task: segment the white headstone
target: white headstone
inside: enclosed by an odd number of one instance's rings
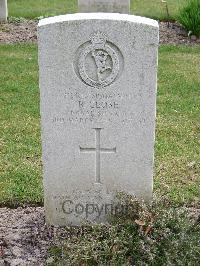
[[[38,32],[39,38],[39,60],[40,74],[41,108],[45,204],[47,223],[56,225],[80,225],[85,219],[98,222],[105,221],[108,213],[116,207],[114,198],[117,192],[124,192],[150,201],[152,196],[154,139],[155,135],[156,89],[158,34],[158,23],[151,19],[128,15],[105,13],[92,13],[88,14],[73,14],[44,19],[39,22]]]
[[[78,0],[78,8],[79,12],[84,12],[82,13],[89,12],[99,12],[118,13],[122,13],[129,14],[130,12],[130,0]]]
[[[1,23],[2,21],[6,21],[7,19],[7,0],[0,0],[0,19]]]

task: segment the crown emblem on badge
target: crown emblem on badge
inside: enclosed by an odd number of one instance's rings
[[[91,40],[92,44],[96,46],[97,45],[104,45],[106,43],[107,39],[106,35],[98,31],[99,32],[94,33],[91,38]]]
[[[113,83],[118,76],[120,71],[120,59],[122,58],[121,53],[115,44],[112,44],[106,34],[101,32],[99,29],[90,35],[88,40],[84,43],[85,44],[80,46],[77,52],[79,56],[77,63],[78,63],[77,73],[81,80],[86,84],[92,87],[100,89],[105,87]],[[122,66],[123,68],[123,61]]]

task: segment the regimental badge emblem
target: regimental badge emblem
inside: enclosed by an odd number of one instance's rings
[[[116,80],[123,66],[122,54],[121,53],[117,46],[110,42],[109,42],[107,37],[103,32],[98,31],[93,34],[88,42],[85,43],[78,49],[76,62],[77,66],[76,72],[82,81],[86,84],[92,87],[101,88],[108,86]]]

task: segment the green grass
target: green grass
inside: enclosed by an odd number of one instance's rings
[[[198,185],[199,187],[200,129],[199,117],[200,111],[200,78],[199,74],[200,64],[200,46],[189,47],[162,46],[159,51],[158,93],[157,104],[157,128],[154,191],[160,195],[166,195],[172,202],[180,204],[190,204],[195,202],[200,195]],[[7,204],[39,203],[43,202],[42,185],[40,135],[39,116],[39,100],[37,54],[37,47],[34,45],[0,45],[0,52],[0,143],[0,205]]]
[[[157,119],[156,159],[155,190],[158,190],[162,193],[167,194],[175,201],[184,203],[194,200],[194,198],[199,196],[199,182],[200,166],[199,162],[200,154],[200,122],[199,118],[200,112],[200,78],[199,74],[200,62],[200,46],[194,47],[185,47],[161,46],[160,50],[158,78]]]
[[[169,14],[169,18],[166,9],[166,4],[161,2],[163,1],[161,0],[131,0],[131,14],[143,16],[155,19],[162,20],[168,20],[168,19],[172,20],[176,20],[177,17],[179,12],[179,8],[183,6],[186,2],[188,0],[166,0],[168,6]]]
[[[0,187],[1,203],[5,201],[12,204],[30,202],[38,202],[42,201],[41,157],[40,139],[39,118],[39,100],[38,79],[37,56],[37,51],[36,46],[32,45],[2,45],[0,48],[0,89],[0,130],[1,134],[0,139]]]
[[[32,18],[36,18],[40,16],[51,16],[75,12],[77,5],[76,1],[74,0],[33,0],[35,1],[29,0],[8,0],[8,3],[9,17],[19,17]]]
[[[188,1],[187,5],[183,7],[180,11],[179,15],[178,20],[191,35],[195,35],[198,37],[200,37],[200,1],[198,0],[188,0]]]
[[[63,14],[68,13],[72,13],[77,12],[77,0],[34,0],[36,1],[28,0],[8,0],[9,17],[17,17],[34,18],[42,16],[51,16]],[[168,18],[165,5],[161,0],[131,0],[131,12],[132,14],[144,16],[162,20]],[[168,0],[167,2],[168,4],[170,19],[175,19],[178,14],[179,7],[185,4],[186,0]]]

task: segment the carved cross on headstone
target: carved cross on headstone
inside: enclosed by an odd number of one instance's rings
[[[0,0],[0,21],[6,21],[7,19],[7,0]]]
[[[96,183],[101,183],[101,178],[100,174],[101,168],[101,153],[116,153],[116,147],[114,148],[101,148],[100,133],[100,132],[102,128],[95,128],[96,134],[96,147],[94,148],[86,148],[78,147],[80,148],[80,152],[88,153],[95,152],[96,156]]]
[[[93,12],[103,12],[116,13],[120,13],[129,14],[130,12],[130,0],[78,0],[78,9],[80,13]]]

